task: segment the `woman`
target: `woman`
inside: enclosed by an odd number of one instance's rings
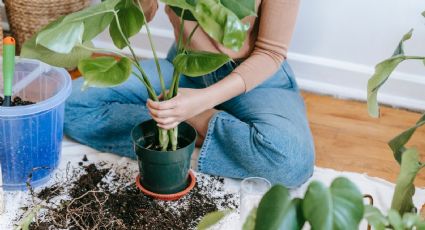
[[[237,52],[225,48],[207,36],[202,30],[198,29],[192,39],[190,49],[226,53],[235,61],[226,64],[213,73],[197,78],[182,77],[179,94],[173,99],[162,102],[154,102],[150,100],[142,84],[134,76],[120,86],[109,88],[92,88],[84,92],[80,92],[82,78],[73,82],[73,93],[67,102],[65,126],[65,131],[67,135],[82,143],[103,151],[134,157],[130,135],[131,128],[142,121],[154,118],[163,129],[170,129],[187,120],[198,132],[197,146],[201,147],[197,167],[200,172],[234,178],[257,176],[265,177],[273,183],[280,183],[288,187],[297,187],[308,179],[312,174],[314,162],[314,147],[306,117],[304,105],[294,78],[294,74],[285,60],[288,46],[294,26],[299,0],[257,0],[256,5],[258,17],[250,16],[242,20],[251,24],[247,38],[242,48]],[[166,84],[170,86],[173,69],[171,61],[175,55],[175,48],[171,48],[167,59],[160,62]],[[141,62],[157,91],[161,92],[153,60]],[[152,19],[158,7],[157,0],[140,0],[148,20]],[[174,28],[175,34],[179,34],[179,17],[168,7],[166,11]],[[187,21],[183,32],[186,38],[197,23]]]

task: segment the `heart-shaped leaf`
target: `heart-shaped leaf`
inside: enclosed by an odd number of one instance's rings
[[[249,24],[243,24],[235,14],[220,3],[214,0],[198,0],[194,12],[192,12],[195,17],[203,30],[212,38],[218,42],[226,47],[236,51],[240,49],[244,43],[246,38],[246,33],[249,28]]]
[[[195,1],[191,0],[161,0],[161,2],[165,3],[167,5],[178,8],[193,11],[194,9]],[[180,15],[179,13],[178,15]]]
[[[363,216],[363,212],[364,208],[362,195],[355,185],[346,178],[340,177],[333,181],[329,189],[319,182],[312,182],[309,186],[305,195],[302,205],[304,216],[309,222],[313,229],[344,229],[348,230],[353,229],[358,229],[358,226]]]
[[[178,54],[173,61],[174,67],[181,73],[187,76],[194,77],[198,77],[212,72],[216,70],[226,63],[231,60],[227,55],[219,53],[213,53],[201,51],[188,51],[190,52]]]
[[[96,58],[82,59],[78,65],[78,68],[84,77],[85,80],[83,88],[84,89],[88,87],[109,87],[118,85],[124,82],[128,79],[130,75],[132,70],[131,66],[131,62],[128,58],[124,57],[118,61],[113,57],[98,57]]]
[[[51,50],[56,52],[65,54],[70,53],[74,46],[78,44],[82,44],[82,36],[84,31],[84,27],[83,23],[79,22],[72,23],[60,23],[56,26],[45,30],[38,34],[36,41],[36,45],[41,45]]]
[[[225,210],[221,211],[217,211],[209,213],[202,218],[197,227],[198,230],[205,230],[215,225],[216,224],[226,216],[232,212],[232,210]]]
[[[394,193],[392,201],[391,208],[397,211],[401,214],[408,212],[412,212],[415,207],[412,198],[415,192],[415,188],[413,184],[415,178],[421,167],[419,160],[419,156],[417,151],[414,147],[403,152],[401,158],[401,163],[400,172],[397,179]]]
[[[196,21],[196,19],[190,11],[191,10],[185,10],[183,17],[184,20],[192,21]],[[182,12],[182,8],[181,8],[174,6],[169,7],[176,13],[176,15],[180,17]],[[186,0],[184,1],[194,7],[196,4],[196,0]],[[185,0],[181,0],[183,1]]]
[[[365,208],[364,217],[368,222],[372,227],[373,225],[374,230],[385,230],[385,228],[389,223],[386,217],[376,208],[372,206],[368,205],[366,205]]]
[[[422,126],[425,125],[425,113],[424,113],[414,126],[406,130],[402,133],[398,135],[394,138],[388,143],[392,151],[395,158],[400,165],[401,162],[401,157],[402,153],[406,150],[405,146],[408,142],[416,130],[417,129]]]
[[[239,19],[245,18],[247,16],[256,16],[255,5],[255,0],[221,0],[221,2],[224,6],[237,15]]]
[[[86,49],[77,46],[72,49],[70,53],[66,54],[58,53],[52,51],[45,47],[41,45],[36,45],[35,36],[25,42],[22,48],[20,56],[23,57],[33,59],[37,59],[48,64],[59,67],[68,68],[68,69],[73,68],[77,66],[80,60],[90,57],[92,54],[92,52]],[[89,41],[83,44],[83,45],[87,47],[93,47],[93,44]]]
[[[127,39],[137,34],[141,29],[144,24],[143,14],[139,8],[139,7],[134,4],[133,0],[124,0],[116,6],[116,10],[118,10],[117,14],[119,23],[122,31],[125,37],[123,37],[119,30],[117,20],[115,16],[109,28],[109,32],[112,39],[114,43],[117,48],[122,49],[126,47],[127,45],[125,38]]]
[[[375,66],[375,72],[368,82],[367,91],[367,95],[368,111],[370,116],[375,117],[379,117],[379,107],[377,99],[377,94],[379,89],[386,81],[394,70],[398,65],[398,64],[407,59],[404,55],[403,45],[405,41],[410,39],[412,35],[412,30],[408,30],[410,31],[404,35],[398,45],[392,57],[383,61],[379,63]]]
[[[265,194],[260,203],[257,210],[255,225],[255,230],[268,230],[279,229],[283,226],[288,229],[301,229],[305,222],[305,220],[303,217],[301,209],[301,200],[297,199],[291,200],[288,190],[284,187],[280,185],[275,185]]]

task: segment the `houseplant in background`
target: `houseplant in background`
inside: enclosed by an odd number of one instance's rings
[[[392,229],[398,230],[413,229],[421,230],[425,228],[425,205],[418,214],[418,207],[414,206],[412,198],[415,192],[415,187],[413,183],[420,170],[425,168],[425,162],[420,162],[418,150],[414,147],[410,148],[405,146],[416,130],[425,124],[425,112],[415,124],[388,142],[389,146],[393,152],[395,160],[400,164],[400,169],[391,203],[391,208],[385,216],[380,210],[370,205],[364,205],[361,199],[361,194],[354,184],[345,178],[336,178],[328,189],[319,182],[313,182],[309,185],[304,198],[298,198],[290,199],[288,191],[283,186],[275,185],[264,195],[257,209],[253,209],[242,227],[243,230],[260,229],[284,229],[301,229],[307,221],[312,229],[357,229],[363,217],[375,230]],[[393,54],[393,56],[377,64],[375,68],[375,72],[368,82],[368,106],[369,114],[373,117],[379,117],[379,107],[377,101],[377,94],[379,89],[389,77],[399,63],[405,60],[419,60],[425,63],[425,56],[409,56],[404,53],[404,42],[410,39],[413,31],[411,29],[401,40]],[[198,225],[198,229],[207,229],[215,224],[228,214],[229,210],[210,213],[205,216]],[[425,12],[421,15],[425,17]]]
[[[249,25],[242,23],[241,19],[249,15],[255,15],[255,0],[238,1],[232,0],[224,0],[220,2],[213,0],[161,0],[175,11],[181,19],[180,31],[183,31],[185,20],[196,20],[198,23],[186,40],[180,33],[177,42],[177,55],[173,61],[174,69],[172,84],[166,89],[161,69],[145,16],[139,1],[127,0],[108,0],[83,10],[60,18],[46,26],[23,45],[22,56],[41,60],[52,65],[63,67],[77,66],[85,78],[84,87],[109,87],[118,85],[126,81],[132,73],[146,88],[150,99],[155,101],[171,99],[177,95],[179,80],[181,74],[192,77],[202,76],[215,70],[231,60],[226,54],[195,51],[188,48],[193,34],[200,27],[212,38],[226,47],[235,50],[240,49],[244,43]],[[132,136],[139,162],[142,186],[151,192],[163,194],[172,194],[178,192],[187,187],[189,183],[188,176],[191,155],[196,137],[196,131],[185,122],[171,130],[165,130],[157,127],[152,119],[133,128]],[[140,63],[129,39],[140,31],[143,26],[145,26],[156,65],[161,86],[160,97],[153,87]],[[93,47],[92,41],[96,36],[108,28],[111,39],[117,48],[122,49],[128,47],[131,53],[130,58],[120,52]],[[92,52],[105,52],[119,55],[119,60],[109,56],[103,57],[91,57]],[[132,71],[132,65],[137,69]]]

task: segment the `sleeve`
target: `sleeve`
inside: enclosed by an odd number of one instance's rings
[[[158,1],[156,0],[138,0],[140,3],[143,9],[143,11],[148,22],[150,22],[153,18],[155,14],[158,9]]]
[[[288,47],[292,34],[294,28],[299,5],[299,0],[262,0],[260,7],[258,35],[252,52],[247,59],[240,64],[232,73],[238,75],[244,80],[246,92],[254,88],[276,72],[286,57]]]

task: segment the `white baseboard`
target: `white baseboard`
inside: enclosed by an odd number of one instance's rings
[[[291,52],[288,55],[290,63],[296,75],[296,77],[301,89],[321,94],[332,95],[336,97],[350,99],[365,101],[367,82],[374,71],[373,67],[358,64],[302,54]],[[378,95],[378,100],[380,103],[396,107],[411,109],[412,110],[425,111],[425,76],[408,74],[399,72],[394,72],[386,83],[381,89]],[[151,28],[153,39],[156,43],[159,57],[164,58],[168,47],[173,43],[174,37],[173,32],[169,30]],[[137,44],[139,44],[135,50],[138,55],[147,58],[152,58],[152,53],[147,42],[146,36],[146,32],[142,30],[140,34],[136,36]],[[97,39],[94,45],[110,49],[114,48],[113,44],[103,39]],[[128,49],[123,51],[129,53]],[[157,44],[159,40],[162,44]]]

